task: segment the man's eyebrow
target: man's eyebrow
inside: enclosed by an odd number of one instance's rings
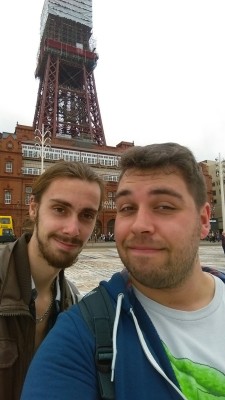
[[[151,191],[150,189],[149,194],[156,195],[167,195],[178,198],[179,199],[183,199],[183,197],[180,193],[175,190],[171,188],[157,188],[152,190]]]
[[[54,199],[50,199],[50,202],[64,206],[69,208],[73,208],[72,207],[71,203],[68,202],[64,200],[55,198]],[[98,213],[98,209],[96,209],[92,207],[87,207],[83,208],[83,211],[88,212],[93,212],[97,214]]]
[[[84,212],[91,212],[95,214],[99,213],[98,212],[98,209],[91,208],[89,207],[85,207],[85,208],[81,210]]]
[[[132,193],[132,191],[127,189],[123,189],[125,190],[121,190],[117,192],[115,196],[115,200],[118,200],[118,198],[125,196],[131,195]]]
[[[153,189],[150,189],[148,193],[150,195],[167,195],[180,199],[180,200],[183,199],[183,196],[175,190],[174,190],[170,188],[157,188]],[[134,193],[130,190],[126,189],[119,191],[116,193],[115,200],[117,200],[121,197],[132,195]]]
[[[62,199],[52,198],[54,199],[50,199],[50,202],[53,203],[63,205],[67,207],[71,207],[71,204],[68,202]]]

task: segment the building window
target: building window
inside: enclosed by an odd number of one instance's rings
[[[103,180],[106,181],[113,181],[118,182],[119,176],[117,175],[103,175]]]
[[[29,205],[30,204],[30,200],[31,194],[27,193],[25,195],[25,205]]]
[[[25,189],[25,205],[29,205],[30,203],[30,199],[32,192],[32,187],[30,186],[26,186]]]
[[[5,172],[10,173],[14,172],[13,171],[13,167],[12,162],[8,162],[10,161],[6,162],[5,167]]]
[[[116,194],[116,192],[108,192],[108,198],[115,198]]]
[[[38,175],[42,174],[41,173],[41,169],[37,168],[35,168],[23,167],[21,170],[23,174]]]
[[[114,201],[112,200],[114,199],[109,199],[103,202],[103,208],[106,209],[116,209],[116,206]]]
[[[26,186],[25,189],[25,205],[29,205],[30,203],[30,199],[32,192],[32,187],[30,186]]]
[[[4,198],[4,204],[11,204],[12,202],[12,196],[11,191],[5,191]]]

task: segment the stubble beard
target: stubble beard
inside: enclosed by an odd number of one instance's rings
[[[42,256],[47,262],[49,265],[53,267],[62,270],[60,269],[65,269],[71,267],[77,261],[79,253],[81,252],[82,248],[82,242],[78,240],[77,239],[77,244],[79,241],[80,247],[77,251],[76,255],[64,252],[63,251],[60,255],[58,251],[54,253],[54,250],[52,250],[49,244],[49,239],[57,235],[53,234],[49,235],[48,236],[46,241],[42,241],[42,240],[39,233],[39,216],[38,214],[35,222],[36,228],[36,236],[38,247],[39,250]]]
[[[171,253],[169,249],[162,250],[168,253],[167,260],[163,264],[159,262],[154,264],[149,262],[149,257],[145,256],[137,259],[132,258],[126,255],[125,251],[118,248],[119,255],[124,265],[129,272],[132,278],[142,285],[149,288],[156,289],[175,288],[181,285],[191,274],[198,258],[199,238],[199,233],[200,227],[197,225],[191,236],[183,243],[183,247],[178,247],[174,253]]]

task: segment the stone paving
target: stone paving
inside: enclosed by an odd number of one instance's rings
[[[80,255],[78,262],[66,270],[66,274],[71,281],[76,285],[81,293],[85,293],[98,285],[99,281],[104,280],[108,280],[114,272],[120,271],[123,267],[122,263],[120,260],[114,243],[106,244],[101,245],[89,244]],[[225,272],[225,256],[222,247],[220,243],[213,244],[215,243],[202,242],[199,248],[200,259],[203,266],[204,265],[211,266]]]

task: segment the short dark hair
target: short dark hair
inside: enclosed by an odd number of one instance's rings
[[[91,167],[86,164],[79,162],[72,162],[60,161],[53,164],[53,165],[46,169],[44,173],[42,174],[34,181],[32,189],[32,193],[35,197],[35,201],[40,202],[43,194],[47,189],[52,182],[56,179],[65,177],[66,178],[83,180],[89,182],[95,182],[99,185],[101,194],[99,210],[100,210],[102,206],[102,202],[104,198],[104,182],[100,177]]]
[[[128,169],[148,170],[149,169],[164,169],[165,173],[173,173],[173,168],[176,168],[181,174],[185,182],[189,192],[192,196],[197,207],[199,208],[204,205],[207,200],[207,193],[205,179],[201,167],[197,162],[192,152],[186,147],[176,143],[170,142],[165,143],[153,144],[143,146],[136,146],[129,149],[122,154],[120,162],[121,171],[119,181]]]

